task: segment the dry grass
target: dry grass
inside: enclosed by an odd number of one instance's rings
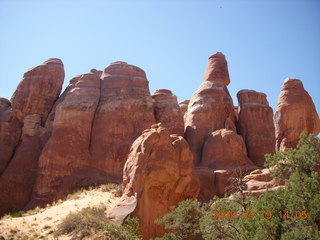
[[[58,225],[62,223],[62,222],[70,212],[81,212],[82,209],[93,208],[105,209],[113,206],[114,202],[121,196],[121,185],[113,184],[106,184],[92,188],[82,189],[74,193],[67,196],[64,200],[60,200],[47,205],[44,209],[38,207],[32,210],[26,212],[22,211],[15,213],[6,215],[0,219],[0,240],[11,240],[48,239],[56,239],[54,233]],[[73,236],[64,235],[59,236],[59,240],[69,239]]]

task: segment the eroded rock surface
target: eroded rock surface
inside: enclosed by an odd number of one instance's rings
[[[92,170],[92,161],[90,162],[90,151],[91,130],[96,109],[99,101],[100,93],[100,79],[96,74],[88,73],[80,76],[77,80],[73,88],[68,91],[64,99],[60,104],[56,106],[52,133],[50,138],[42,152],[39,162],[39,176],[34,188],[33,205],[45,203],[59,198],[77,188],[95,183],[90,180],[90,173]]]
[[[165,128],[161,127],[161,124],[157,124],[150,129],[145,131],[133,144],[127,161],[124,170],[123,195],[120,200],[113,209],[107,210],[107,217],[121,224],[125,218],[130,214],[140,219],[140,229],[143,234],[143,239],[147,239],[161,236],[166,232],[163,226],[154,223],[155,219],[161,218],[164,214],[169,212],[170,206],[176,206],[179,202],[188,198],[196,198],[199,192],[199,182],[194,173],[193,160],[192,154],[189,149],[188,144],[182,137],[173,135],[170,136],[170,132]]]
[[[24,208],[30,200],[34,184],[36,179],[38,167],[38,160],[44,144],[44,139],[45,129],[41,125],[41,116],[38,114],[25,115],[23,128],[19,146],[15,152],[8,166],[0,178],[0,216],[5,213],[10,212],[16,212]]]
[[[171,134],[176,134],[183,137],[184,129],[184,124],[183,115],[180,109],[179,105],[177,101],[177,97],[169,90],[165,89],[160,89],[155,91],[155,92],[152,96],[153,101],[155,118],[158,124],[161,122],[163,127],[165,127],[169,130]]]
[[[243,178],[243,182],[245,185],[245,193],[250,193],[255,195],[259,195],[264,192],[268,190],[269,191],[273,191],[278,189],[284,187],[284,181],[277,180],[272,177],[270,173],[270,170],[265,168],[266,169],[258,169],[253,171],[249,174]]]
[[[282,86],[276,110],[274,115],[274,119],[276,134],[276,147],[277,151],[283,151],[289,148],[295,148],[299,140],[299,137],[302,132],[305,131],[312,134],[316,136],[320,131],[320,121],[314,104],[311,97],[308,93],[304,88],[302,83],[299,79],[287,78]]]
[[[38,66],[31,69],[25,73],[22,80],[19,84],[16,90],[11,99],[11,101],[13,112],[18,119],[22,122],[25,115],[35,113],[41,115],[41,121],[43,126],[51,109],[60,94],[65,74],[64,73],[64,67],[62,61],[59,59],[53,58],[46,61],[42,64]]]
[[[185,118],[186,113],[188,109],[189,100],[184,100],[180,102],[179,105],[181,111],[184,118]]]
[[[9,164],[18,145],[21,135],[24,117],[30,114],[38,114],[41,119],[40,125],[43,126],[47,117],[60,93],[64,77],[64,67],[62,61],[59,59],[54,58],[46,61],[42,64],[31,69],[26,72],[13,95],[10,102],[7,100],[1,99],[1,108],[0,119],[1,123],[0,136],[0,144],[1,148],[0,155],[0,175]]]
[[[275,130],[273,120],[273,112],[267,100],[266,94],[252,90],[240,90],[237,94],[239,104],[238,119],[238,129],[239,133],[243,138],[245,142],[247,148],[248,156],[257,166],[263,167],[264,161],[265,161],[264,154],[273,154],[275,151]]]
[[[246,147],[243,140],[241,136],[231,130],[223,129],[212,132],[206,140],[203,149],[202,157],[201,166],[209,168],[215,170],[224,170],[231,169],[239,167],[249,166],[254,167],[254,165],[251,161],[247,156],[247,152]]]
[[[5,170],[9,164],[10,161],[14,153],[19,141],[21,135],[22,127],[22,123],[13,115],[11,106],[8,104],[11,103],[6,101],[6,104],[3,104],[0,113],[0,150],[1,148],[0,155],[0,176]]]
[[[104,69],[101,78],[101,92],[99,104],[96,111],[92,129],[90,149],[93,160],[93,165],[98,169],[103,169],[110,179],[118,182],[122,181],[123,168],[127,158],[131,146],[135,139],[140,136],[143,130],[150,128],[151,125],[156,123],[153,112],[153,104],[148,85],[149,83],[143,70],[135,66],[122,62],[115,62]]]
[[[189,144],[195,158],[195,164],[199,165],[201,161],[202,149],[206,139],[212,132],[226,127],[226,120],[228,119],[228,128],[232,128],[235,129],[235,126],[229,126],[234,125],[235,121],[234,107],[233,102],[226,87],[230,82],[227,64],[224,55],[220,53],[217,53],[209,58],[209,61],[203,81],[199,89],[193,95],[189,103],[185,119],[185,137]]]

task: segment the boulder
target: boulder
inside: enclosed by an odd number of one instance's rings
[[[122,62],[116,62],[104,69],[101,78],[101,92],[99,104],[96,111],[92,129],[90,149],[92,156],[92,165],[98,169],[102,169],[109,176],[109,180],[118,182],[122,181],[123,168],[127,158],[131,146],[135,139],[141,135],[142,131],[150,127],[151,125],[156,123],[153,111],[153,104],[148,85],[149,83],[143,70],[135,66]]]
[[[170,135],[170,131],[158,124],[152,126],[152,128],[145,131],[133,144],[127,161],[124,168],[123,191],[123,195],[117,204],[111,209],[106,212],[107,217],[121,224],[128,215],[138,217],[140,221],[140,230],[143,234],[143,239],[148,239],[162,236],[166,231],[162,225],[157,225],[154,221],[170,211],[170,206],[177,206],[179,202],[188,198],[197,198],[199,191],[199,183],[194,171],[192,154],[189,149],[187,142],[180,136]]]
[[[266,94],[252,90],[240,90],[237,94],[239,104],[238,113],[238,120],[237,125],[239,134],[243,137],[245,143],[247,148],[248,156],[252,161],[252,162],[261,167],[263,167],[265,159],[264,156],[266,154],[273,154],[275,151],[275,130],[273,120],[273,111],[269,104],[267,100]]]
[[[274,120],[276,133],[276,151],[284,151],[290,148],[295,148],[299,140],[299,137],[302,132],[305,131],[312,134],[316,136],[320,133],[320,121],[314,104],[311,97],[308,93],[304,88],[303,84],[300,80],[291,78],[287,78],[282,86],[276,109],[274,116]]]
[[[210,57],[208,66],[202,83],[199,89],[193,95],[189,103],[185,119],[185,137],[189,144],[195,158],[195,164],[199,165],[201,161],[202,149],[206,139],[213,131],[225,128],[227,119],[229,119],[226,126],[229,128],[235,129],[235,118],[233,101],[226,87],[230,80],[229,79],[227,64],[223,54],[217,53]]]
[[[152,96],[154,108],[154,113],[157,124],[161,122],[163,127],[165,127],[169,130],[171,134],[175,134],[183,136],[184,130],[184,124],[183,115],[180,109],[179,105],[177,101],[177,97],[169,90],[165,89],[160,89],[155,91],[155,92]]]

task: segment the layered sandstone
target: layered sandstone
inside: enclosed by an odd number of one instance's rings
[[[243,190],[245,190],[244,193],[250,193],[256,195],[260,195],[260,194],[265,192],[266,191],[273,191],[278,189],[284,187],[284,183],[285,184],[283,180],[278,180],[274,179],[271,175],[270,170],[265,168],[266,169],[258,169],[253,171],[249,174],[247,175],[243,178],[244,188]]]
[[[141,132],[155,123],[153,112],[153,105],[145,73],[139,68],[123,62],[115,62],[106,68],[103,72],[93,69],[90,73],[81,75],[71,79],[70,84],[54,106],[46,124],[47,128],[52,129],[51,136],[42,153],[39,162],[39,176],[36,183],[30,207],[57,199],[69,193],[78,188],[108,182],[122,182],[123,167],[131,145]]]
[[[61,197],[75,189],[93,184],[95,183],[89,177],[94,176],[93,172],[99,176],[99,172],[93,170],[90,160],[90,148],[91,130],[96,109],[99,101],[100,93],[100,79],[96,74],[88,73],[78,77],[73,88],[68,91],[64,99],[60,104],[56,106],[52,133],[50,138],[42,152],[39,162],[39,175],[34,189],[33,200],[33,205],[45,203]]]
[[[1,120],[0,139],[0,144],[1,148],[0,155],[0,175],[9,164],[11,158],[12,158],[18,144],[21,134],[24,117],[30,114],[39,114],[41,118],[42,127],[55,101],[59,96],[64,78],[64,67],[62,61],[54,58],[46,61],[42,64],[31,69],[26,72],[13,95],[10,102],[2,98],[1,103],[0,122]]]
[[[135,66],[122,62],[116,62],[104,69],[101,78],[101,92],[99,104],[96,110],[92,128],[90,150],[92,157],[92,166],[98,169],[102,169],[111,181],[122,182],[123,167],[125,163],[131,146],[135,139],[141,135],[142,131],[150,127],[151,125],[156,123],[153,112],[153,104],[148,85],[150,85],[143,70]]]
[[[282,86],[276,109],[274,116],[274,120],[276,133],[276,147],[277,151],[283,151],[289,148],[295,148],[299,140],[299,137],[302,132],[305,131],[314,135],[318,135],[320,131],[320,121],[314,104],[311,97],[305,89],[301,81],[297,79],[287,78]]]
[[[201,161],[202,149],[206,139],[213,131],[224,128],[235,129],[235,118],[233,102],[231,97],[226,87],[230,82],[227,63],[223,54],[221,53],[216,53],[210,57],[203,81],[199,89],[193,95],[189,103],[185,119],[185,137],[189,144],[195,158],[195,164],[199,165]]]
[[[123,194],[120,200],[113,209],[107,210],[107,217],[121,224],[125,218],[130,214],[139,218],[140,222],[140,229],[143,234],[143,239],[148,239],[161,236],[166,232],[163,226],[155,224],[154,221],[170,211],[170,206],[176,206],[179,202],[188,198],[196,198],[199,192],[199,183],[194,173],[193,158],[187,143],[181,136],[170,135],[170,131],[158,124],[147,130],[133,143],[127,162],[124,169]]]
[[[263,167],[265,159],[264,156],[266,154],[273,154],[275,151],[275,130],[273,120],[273,112],[267,100],[266,94],[252,90],[240,90],[237,94],[239,104],[238,113],[238,132],[243,138],[245,142],[247,148],[248,156],[257,166]]]
[[[2,173],[0,180],[0,191],[3,193],[0,198],[0,215],[9,211],[18,211],[29,202],[38,167],[38,160],[44,144],[45,140],[44,136],[47,131],[43,128],[46,121],[47,117],[59,95],[61,90],[64,77],[64,67],[61,59],[50,59],[42,64],[27,71],[23,77],[12,97],[10,102],[6,101],[2,104],[0,116],[1,121],[0,140],[1,149],[0,170]]]
[[[155,91],[155,92],[152,96],[154,108],[154,113],[157,124],[161,122],[163,127],[165,127],[169,130],[171,134],[176,134],[183,137],[184,129],[184,124],[183,115],[181,111],[178,103],[177,98],[170,90],[164,89],[160,89]]]

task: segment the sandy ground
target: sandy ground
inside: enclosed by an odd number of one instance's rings
[[[62,219],[68,215],[72,211],[77,211],[89,206],[98,206],[102,204],[108,208],[113,206],[114,203],[117,198],[112,192],[104,191],[100,189],[95,189],[91,190],[88,190],[81,193],[75,194],[69,200],[61,201],[50,207],[41,210],[36,214],[14,218],[9,218],[5,217],[0,220],[0,235],[6,239],[58,239],[53,237],[53,232]],[[60,240],[71,239],[71,236],[64,236],[57,238]]]

